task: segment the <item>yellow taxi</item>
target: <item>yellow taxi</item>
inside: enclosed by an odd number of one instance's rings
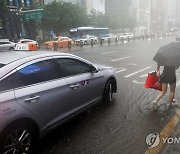
[[[53,48],[55,43],[57,43],[57,45],[59,48],[68,47],[68,43],[69,41],[72,45],[73,43],[72,39],[71,39],[68,37],[63,36],[61,37],[57,37],[50,41],[48,41],[44,43],[44,47],[48,49],[51,48]]]

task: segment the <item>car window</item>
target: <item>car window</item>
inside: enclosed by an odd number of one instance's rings
[[[84,73],[90,72],[91,68],[91,66],[81,61],[75,59],[67,58],[58,58],[60,59],[56,59],[56,60],[60,66],[62,70],[66,76],[71,76]]]
[[[10,44],[10,42],[0,42],[0,45],[5,44]]]
[[[1,63],[0,64],[0,68],[6,65]]]
[[[1,81],[0,82],[0,92],[12,89],[14,88],[15,78],[15,73],[14,73],[10,75]]]
[[[59,78],[57,71],[56,71],[52,62],[53,61],[48,60],[44,60],[46,61],[43,61],[29,65],[19,70],[16,75],[16,87],[20,87],[29,85],[46,81],[54,79]]]

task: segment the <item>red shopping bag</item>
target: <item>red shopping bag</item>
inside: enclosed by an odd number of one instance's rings
[[[157,72],[151,72],[153,73],[148,73],[148,75],[146,79],[145,84],[144,83],[145,88],[151,88],[162,91],[162,85],[159,80],[160,80],[159,76],[157,76]]]

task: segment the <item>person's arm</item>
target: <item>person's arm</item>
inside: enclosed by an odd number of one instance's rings
[[[157,77],[160,77],[160,66],[157,62],[157,66],[156,73]]]
[[[160,66],[157,62],[157,71],[161,70],[160,69]]]

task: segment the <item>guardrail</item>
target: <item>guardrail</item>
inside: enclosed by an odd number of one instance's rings
[[[82,41],[81,40],[79,44],[74,44],[68,43],[68,44],[67,48],[64,48],[65,50],[59,48],[56,50],[60,50],[64,51],[67,50],[69,51],[74,50],[78,50],[78,49],[82,50],[84,48],[90,46],[88,47],[94,48],[92,47],[96,46],[94,47],[99,46],[101,47],[105,45],[111,46],[109,45],[117,45],[124,44],[131,41],[135,41],[138,40],[136,41],[142,40],[157,39],[161,38],[161,39],[174,36],[174,35],[157,34],[153,34],[151,35],[143,35],[138,37],[136,36],[129,38],[119,38],[121,37],[113,38],[107,38],[106,41],[103,37],[103,39],[99,39],[97,43],[95,44],[92,39],[89,45],[83,43],[85,42]]]

